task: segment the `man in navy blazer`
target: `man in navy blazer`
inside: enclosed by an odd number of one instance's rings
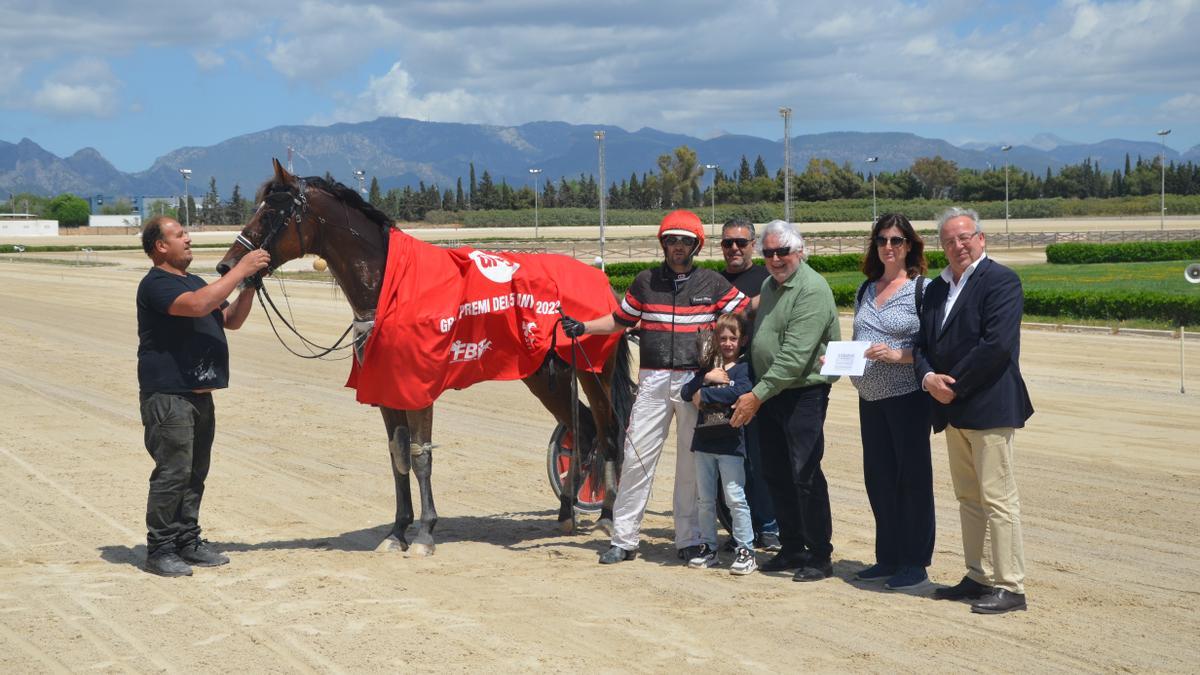
[[[1019,369],[1020,329],[1023,307],[1023,290],[1016,273],[986,256],[984,234],[976,211],[952,207],[938,217],[938,234],[949,264],[925,291],[920,328],[913,351],[916,378],[936,401],[933,410],[934,433],[945,431],[952,479],[959,504],[967,573],[957,585],[935,590],[935,599],[973,600],[972,612],[994,614],[1026,609],[1019,499],[1013,467],[1013,438],[1015,429],[1021,428],[1034,411]],[[991,550],[983,549],[990,534]]]

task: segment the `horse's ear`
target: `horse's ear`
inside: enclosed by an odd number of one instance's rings
[[[275,182],[283,184],[289,184],[294,182],[294,178],[280,163],[276,157],[272,159],[275,175]]]

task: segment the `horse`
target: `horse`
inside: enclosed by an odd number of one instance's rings
[[[312,253],[322,257],[353,311],[356,356],[368,336],[358,330],[373,323],[384,278],[393,221],[347,186],[317,177],[298,178],[287,171],[273,158],[274,176],[263,184],[256,195],[257,209],[216,267],[224,275],[250,250],[264,247],[271,255],[266,275],[288,261]],[[630,350],[623,336],[598,373],[585,371],[581,363],[574,370],[550,350],[540,368],[521,380],[561,426],[579,431],[573,437],[580,457],[593,456],[595,468],[603,458],[602,471],[593,470],[592,485],[597,483],[596,473],[603,473],[604,498],[597,526],[610,531],[620,452],[636,385],[630,376]],[[435,548],[433,533],[437,520],[431,484],[433,404],[417,409],[400,409],[379,405],[387,435],[396,495],[395,522],[378,550],[398,550],[417,555],[432,555]],[[563,533],[574,532],[576,490],[562,489],[557,519]],[[416,475],[421,501],[420,524],[410,547],[405,531],[414,521],[409,471]],[[567,485],[577,486],[581,462],[572,461]],[[587,396],[590,408],[578,400],[572,377]],[[572,426],[572,407],[581,425]],[[260,276],[252,280],[262,289]]]

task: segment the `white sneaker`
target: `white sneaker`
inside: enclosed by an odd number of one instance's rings
[[[753,552],[749,549],[744,547],[739,547],[736,552],[735,558],[730,568],[730,573],[736,575],[747,575],[757,570],[758,566]]]
[[[715,567],[719,564],[716,550],[707,544],[702,544],[700,553],[688,561],[689,568],[703,569]]]

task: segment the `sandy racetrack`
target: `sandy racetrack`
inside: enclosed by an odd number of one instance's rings
[[[674,559],[669,516],[673,452],[663,458],[639,559],[608,569],[595,564],[606,541],[600,532],[559,536],[544,462],[551,421],[520,383],[490,383],[444,396],[435,415],[434,481],[440,516],[437,555],[423,560],[373,551],[391,523],[393,492],[380,416],[341,387],[349,365],[298,360],[279,347],[258,307],[243,330],[230,333],[234,385],[217,394],[218,434],[203,516],[206,537],[231,554],[233,564],[173,581],[139,571],[145,552],[142,519],[149,470],[137,408],[134,293],[147,261],[129,252],[94,255],[120,264],[95,268],[0,261],[0,630],[0,671],[469,671],[577,670],[848,671],[1194,671],[1200,664],[1200,433],[1199,377],[1180,395],[1177,340],[1025,331],[1023,366],[1038,413],[1016,441],[1025,526],[1030,612],[998,617],[973,616],[966,605],[880,591],[848,579],[872,558],[873,525],[863,486],[854,389],[845,381],[833,387],[825,465],[833,501],[835,579],[802,586],[783,576],[687,570]],[[941,437],[934,438],[938,537],[931,577],[953,584],[962,574],[958,520]],[[326,285],[294,283],[287,290],[300,327],[321,339],[333,339],[350,319],[347,307]],[[211,271],[217,252],[199,253],[193,271]]]

